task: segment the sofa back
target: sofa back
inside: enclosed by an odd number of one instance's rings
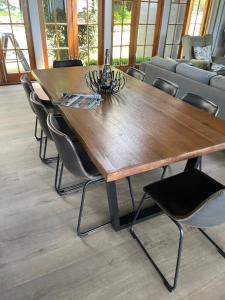
[[[179,86],[179,89],[177,97],[180,98],[185,94],[190,92],[200,96],[213,102],[218,105],[220,109],[219,112],[218,117],[225,119],[225,77],[222,76],[216,76],[216,73],[204,71],[194,67],[188,65],[184,66],[178,66],[183,64],[177,64],[176,69],[177,72],[173,72],[167,69],[154,64],[149,62],[145,62],[140,64],[140,69],[146,73],[144,81],[150,84],[158,77],[164,78],[173,82]],[[205,72],[204,73],[195,73],[198,71]],[[224,85],[224,91],[222,88]],[[187,68],[185,66],[191,67]],[[219,77],[219,81],[217,78]]]

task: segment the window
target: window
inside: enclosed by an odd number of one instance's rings
[[[137,42],[136,53],[136,64],[140,64],[140,62],[145,61],[149,61],[152,56],[157,54],[158,46],[158,41],[159,37],[155,36],[160,34],[160,17],[163,12],[162,5],[162,1],[147,1],[145,0],[140,2],[140,12],[138,28]]]
[[[117,0],[113,0],[113,21],[112,28],[113,26],[112,43],[112,64],[124,67],[131,65],[138,65],[141,61],[148,60],[157,53],[163,9],[163,0],[143,0],[139,1]]]
[[[190,35],[192,36],[196,36],[204,34],[207,26],[207,22],[210,10],[211,4],[209,0],[194,0],[192,3],[191,8],[190,6],[189,20],[186,32]]]
[[[41,24],[42,38],[42,42],[44,46],[45,66],[52,66],[53,60],[57,59],[58,60],[78,58],[86,65],[101,63],[101,59],[103,48],[103,7],[102,0],[42,0],[42,6],[39,2],[39,11]]]
[[[130,43],[131,27],[132,13],[133,1],[129,1],[124,0],[120,1],[113,1],[113,26],[112,49],[112,64],[115,65],[128,65],[129,57],[129,49]]]
[[[69,55],[68,49],[68,34],[67,36],[68,29],[67,25],[66,0],[57,0],[59,1],[51,0],[47,0],[42,1],[43,5],[43,9],[45,24],[45,29],[47,49],[47,54],[50,66],[52,63],[55,58],[56,59],[60,60],[64,59],[68,59]]]
[[[189,4],[191,3],[187,0],[172,0],[170,6],[169,18],[168,23],[166,37],[164,52],[164,57],[168,57],[175,58],[180,57],[181,51],[181,39],[185,31],[187,19],[187,15],[189,8]]]
[[[32,40],[31,35],[31,30],[29,22],[28,10],[27,1],[11,0],[1,0],[0,5],[0,34],[1,38],[0,45],[0,54],[3,61],[3,67],[2,71],[4,74],[4,81],[18,81],[21,74],[26,72],[30,72],[31,67],[35,68],[35,63],[34,56]]]

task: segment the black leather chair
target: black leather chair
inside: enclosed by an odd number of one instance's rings
[[[170,81],[166,80],[162,78],[157,78],[154,80],[152,85],[157,88],[165,92],[170,95],[174,96],[174,98],[177,94],[179,87],[174,83]]]
[[[30,96],[33,91],[34,93],[34,89],[32,83],[27,75],[25,74],[20,77],[20,81],[23,87],[25,92],[30,106],[32,110],[36,116],[35,127],[34,135],[37,141],[40,141],[40,137],[38,135],[37,137],[37,132],[38,118],[32,102],[31,103]],[[54,108],[50,101],[44,100],[43,100],[39,98],[39,102],[41,102],[49,112],[53,112],[54,110]]]
[[[139,80],[144,81],[145,75],[145,73],[133,67],[130,67],[129,69],[128,67],[127,74]]]
[[[198,95],[191,93],[187,93],[183,95],[184,96],[180,99],[187,103],[192,105],[215,116],[217,116],[217,115],[219,111],[219,107],[214,103]],[[167,166],[165,166],[161,178],[161,179],[164,178],[167,168]],[[202,157],[199,161],[199,168],[202,169]]]
[[[56,116],[50,113],[47,118],[47,122],[49,130],[55,143],[60,158],[63,166],[65,166],[67,170],[75,176],[82,178],[85,181],[81,183],[82,190],[82,194],[79,214],[77,226],[77,232],[78,236],[82,237],[92,231],[102,226],[107,224],[107,223],[93,228],[82,233],[80,229],[86,190],[89,185],[95,183],[104,181],[104,179],[92,162],[85,151],[81,144],[77,141],[72,141],[70,137],[62,130]],[[133,207],[134,209],[134,200],[129,177],[128,180],[130,192]]]
[[[158,273],[161,277],[164,284],[170,292],[176,288],[178,277],[181,254],[184,234],[183,229],[183,224],[194,228],[198,228],[203,235],[213,244],[221,255],[225,258],[225,253],[202,228],[213,227],[225,223],[225,186],[210,177],[199,170],[195,169],[193,170],[184,172],[162,180],[144,187],[144,194],[129,231],[135,240],[136,239],[140,246],[151,262]],[[168,281],[157,265],[155,261],[151,256],[142,242],[134,231],[134,226],[143,205],[149,196],[175,224],[178,227],[180,235],[174,280],[172,284]]]
[[[215,116],[217,116],[217,115],[219,111],[219,106],[214,103],[198,95],[191,93],[186,93],[181,99],[185,102],[190,104],[198,108],[211,114]]]
[[[78,59],[74,59],[72,60],[54,60],[53,63],[53,68],[71,67],[78,66],[83,66],[82,61]]]
[[[46,154],[48,139],[52,141],[52,138],[47,125],[47,116],[49,112],[47,109],[40,100],[40,99],[35,92],[31,92],[30,97],[30,101],[38,118],[40,124],[41,130],[40,142],[39,149],[39,156],[42,162],[47,163],[49,163],[53,161],[56,161],[57,157],[54,157],[46,158]]]

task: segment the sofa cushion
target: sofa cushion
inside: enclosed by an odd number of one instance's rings
[[[209,85],[210,79],[218,74],[214,73],[216,72],[211,72],[194,67],[184,63],[181,63],[177,65],[176,70],[177,73],[196,81]]]
[[[216,75],[218,76],[213,76],[215,77],[211,78],[210,82],[210,86],[220,89],[225,91],[225,77],[221,75]]]
[[[168,70],[172,72],[175,72],[176,71],[176,67],[178,63],[178,62],[175,61],[170,59],[166,59],[158,56],[153,56],[155,57],[152,57],[150,62],[154,65],[161,68]]]

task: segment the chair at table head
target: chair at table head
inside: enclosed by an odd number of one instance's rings
[[[79,66],[83,66],[82,61],[78,59],[74,59],[72,60],[54,60],[53,63],[53,68],[69,67]]]
[[[177,94],[179,87],[174,83],[165,79],[161,78],[157,78],[154,80],[152,85],[157,88],[165,92],[170,95],[174,96],[174,98]]]

